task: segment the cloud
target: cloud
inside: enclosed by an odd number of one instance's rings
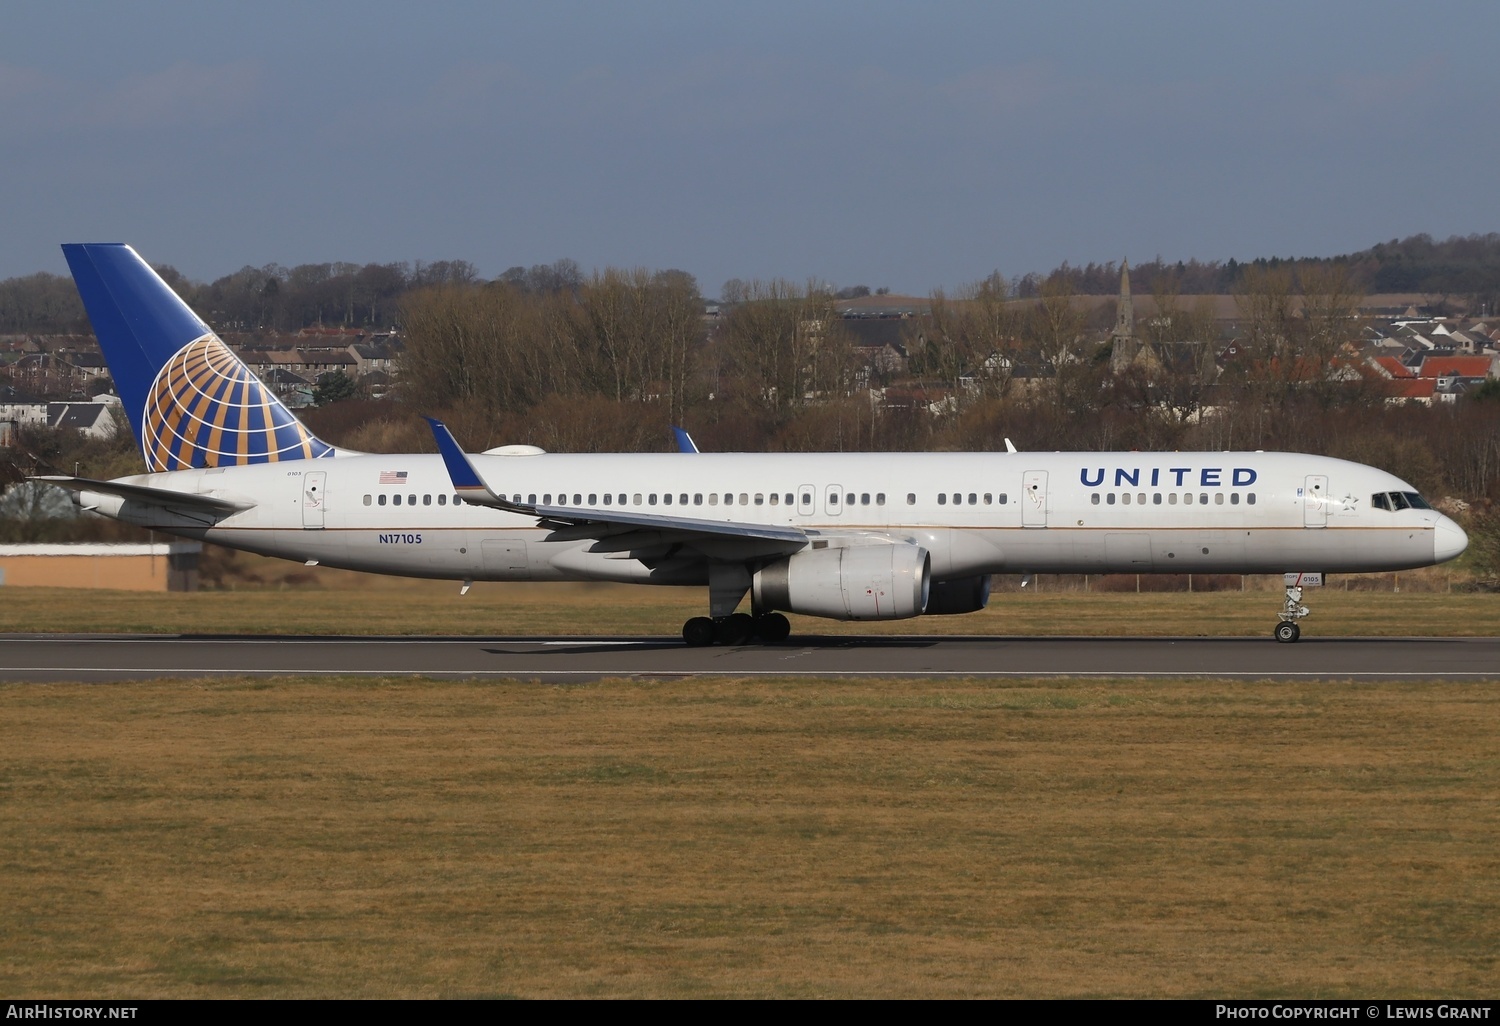
[[[223,65],[207,66],[183,62],[160,71],[128,77],[94,95],[87,109],[89,119],[99,126],[144,129],[215,126],[236,120],[255,105],[261,94],[262,74],[258,64],[247,59]]]
[[[0,63],[0,108],[7,109],[47,90],[56,80],[52,77],[34,69]]]
[[[933,92],[961,109],[996,115],[1006,115],[1039,110],[1059,101],[1072,99],[1072,93],[1058,77],[1050,65],[1038,61],[1005,66],[996,65],[981,68],[938,83]]]
[[[0,64],[0,126],[12,131],[63,133],[85,130],[146,130],[214,127],[239,120],[263,98],[263,75],[259,63],[242,60],[215,66],[181,62],[161,70],[128,76],[111,82],[88,82],[22,66]]]
[[[69,94],[69,84],[56,76],[32,68],[0,63],[0,125],[12,131],[45,126],[55,118],[58,97]]]

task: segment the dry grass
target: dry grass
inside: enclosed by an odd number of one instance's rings
[[[11,590],[0,618],[0,632],[48,632],[497,635],[638,634],[675,636],[686,618],[706,613],[705,589],[563,584],[479,584],[463,598],[454,583],[364,577],[360,588],[316,587],[182,594],[35,589]],[[794,616],[794,631],[803,634],[960,634],[993,635],[1268,636],[1281,602],[1279,592],[1150,593],[1044,592],[1039,594],[996,592],[988,609],[973,614],[865,624],[846,624]],[[1495,634],[1500,594],[1349,591],[1310,588],[1305,597],[1314,614],[1302,624],[1309,636],[1466,636]]]
[[[1474,685],[1090,682],[610,682],[563,688],[524,684],[271,680],[0,687],[0,993],[119,996],[615,996],[1490,995],[1500,943],[1500,759],[1494,750],[1500,694]]]

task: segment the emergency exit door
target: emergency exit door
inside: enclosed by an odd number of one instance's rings
[[[1025,473],[1023,480],[1022,499],[1022,527],[1047,527],[1047,483],[1048,473],[1044,471],[1031,471]]]
[[[304,529],[322,529],[325,525],[326,497],[326,481],[327,473],[323,471],[304,473],[302,480],[303,495],[302,514]]]
[[[1321,528],[1327,526],[1328,504],[1328,478],[1322,475],[1310,475],[1306,477],[1303,491],[1304,495],[1304,525],[1310,528]]]

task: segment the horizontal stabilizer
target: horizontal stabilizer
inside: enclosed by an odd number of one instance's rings
[[[252,508],[254,503],[238,502],[212,496],[114,481],[109,481],[61,476],[39,476],[32,479],[55,485],[76,492],[86,491],[115,496],[152,506],[170,509],[198,510],[226,516]]]

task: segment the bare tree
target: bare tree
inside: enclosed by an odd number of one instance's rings
[[[1233,296],[1239,313],[1243,341],[1249,354],[1262,365],[1263,373],[1274,373],[1273,368],[1279,368],[1284,374],[1295,353],[1295,333],[1292,314],[1293,308],[1292,276],[1286,268],[1255,265],[1248,265]]]
[[[1052,370],[1051,395],[1054,405],[1061,409],[1082,413],[1094,403],[1101,373],[1094,360],[1096,353],[1082,345],[1082,333],[1086,319],[1085,311],[1067,276],[1055,272],[1039,285],[1037,299],[1029,318],[1030,348],[1040,364]]]
[[[1302,333],[1301,348],[1304,355],[1326,367],[1336,355],[1342,345],[1357,334],[1359,329],[1358,312],[1364,294],[1348,264],[1337,262],[1310,265],[1301,269],[1298,274],[1302,296]]]
[[[748,283],[742,300],[724,316],[720,334],[728,360],[738,380],[768,406],[783,412],[804,404],[809,398],[824,398],[847,391],[851,383],[852,357],[848,336],[834,306],[832,295],[821,283],[812,280],[802,287],[780,279]]]
[[[931,292],[928,316],[918,323],[917,330],[908,334],[909,343],[919,350],[917,361],[921,372],[938,377],[956,388],[963,401],[1007,393],[1020,351],[1018,342],[1016,309],[1010,302],[1008,282],[997,273],[981,281],[965,286],[951,300],[941,288]],[[959,387],[967,380],[973,384],[968,388]]]
[[[539,353],[549,340],[547,333],[536,330],[539,317],[522,295],[506,287],[470,289],[444,285],[410,293],[402,307],[407,347],[400,380],[410,401],[426,409],[442,409],[461,403],[477,403],[490,410],[524,409],[553,383],[541,373],[569,365],[557,352]]]

